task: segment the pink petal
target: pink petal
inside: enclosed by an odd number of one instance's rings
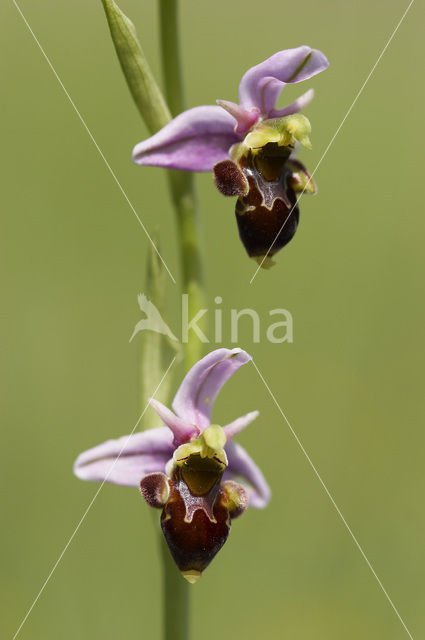
[[[239,141],[240,137],[234,132],[236,121],[230,114],[218,106],[200,106],[188,110],[180,114],[166,125],[158,133],[136,145],[133,151],[133,161],[138,164],[193,171],[210,171],[216,162],[228,157],[228,150],[234,143]]]
[[[326,69],[329,65],[328,61],[323,53],[307,46],[302,46],[297,48],[280,51],[261,63],[248,70],[242,78],[239,88],[240,105],[246,109],[250,109],[256,107],[260,109],[263,115],[267,116],[274,107],[277,99],[286,83],[297,83],[307,79]]]
[[[127,486],[139,487],[140,481],[145,475],[154,472],[164,472],[166,463],[172,456],[174,448],[173,443],[173,433],[166,427],[160,427],[128,436],[124,436],[116,440],[109,440],[80,454],[74,464],[74,472],[77,477],[84,480],[107,482]]]
[[[251,360],[251,356],[240,349],[232,349],[220,348],[207,355],[191,368],[185,377],[173,401],[173,408],[177,415],[186,421],[195,424],[202,430],[210,424],[210,418],[213,404],[218,393],[227,380],[244,364]]]
[[[271,495],[270,489],[261,471],[243,447],[230,440],[226,445],[225,449],[228,459],[228,467],[224,474],[224,479],[231,479],[245,481],[249,497],[249,505],[258,508],[264,508],[269,502]]]
[[[217,104],[234,117],[237,122],[235,129],[235,132],[242,135],[248,132],[258,120],[260,116],[260,109],[255,108],[248,110],[232,102],[221,100],[217,100]]]
[[[279,110],[272,109],[269,115],[272,118],[278,118],[283,117],[294,114],[299,112],[303,109],[310,103],[314,96],[314,89],[310,89],[303,94],[292,103],[289,105]]]
[[[199,429],[194,425],[189,423],[178,417],[169,409],[160,402],[152,398],[148,400],[152,407],[163,421],[166,426],[174,433],[174,444],[176,448],[181,444],[189,441],[194,436],[199,434]]]
[[[244,429],[254,420],[258,417],[260,411],[253,411],[239,418],[223,427],[226,436],[228,441],[232,438],[238,433]]]

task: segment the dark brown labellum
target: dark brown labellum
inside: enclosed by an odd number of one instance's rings
[[[242,485],[231,480],[221,483],[225,465],[215,456],[211,458],[203,457],[199,454],[191,454],[173,467],[171,479],[161,472],[154,472],[143,477],[140,484],[142,496],[151,507],[162,508],[161,525],[167,543],[173,558],[185,578],[192,583],[196,582],[201,574],[221,548],[227,539],[230,529],[231,519],[239,517],[248,505],[248,493]]]
[[[291,185],[291,171],[286,165],[288,154],[285,147],[279,155],[280,149],[275,143],[269,143],[254,156],[251,152],[239,161],[239,166],[248,181],[249,189],[246,195],[238,197],[235,211],[240,237],[249,256],[255,258],[260,258],[267,255],[271,257],[292,239],[297,229],[299,218],[299,211],[294,190]]]
[[[195,454],[190,456],[182,465],[175,467],[170,480],[170,495],[161,515],[161,527],[174,561],[185,576],[199,576],[208,565],[224,544],[230,531],[230,518],[227,506],[227,499],[220,486],[223,469],[215,460]]]

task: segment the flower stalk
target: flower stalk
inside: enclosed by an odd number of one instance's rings
[[[133,99],[151,134],[155,133],[171,120],[170,111],[152,74],[138,39],[134,25],[113,0],[102,0],[117,55]],[[188,294],[188,307],[189,317],[196,315],[197,311],[204,306],[203,276],[193,176],[189,173],[179,172],[167,172],[171,197],[176,213],[179,243],[179,250],[183,275],[183,291]],[[159,0],[162,62],[166,97],[172,114],[176,115],[184,109],[184,95],[182,81],[178,28],[178,6],[176,0]],[[163,561],[164,583],[164,640],[186,640],[189,636],[189,611],[188,584],[177,571],[165,542],[161,538],[161,553]],[[187,370],[200,359],[202,346],[196,336],[192,335],[185,347],[185,364]],[[150,350],[157,348],[157,353],[151,353],[150,363],[161,357],[159,344],[150,344]],[[145,367],[148,345],[144,345],[140,370],[142,374],[146,374]]]
[[[183,292],[188,294],[188,303],[189,317],[196,315],[197,311],[204,306],[203,273],[200,249],[195,189],[193,173],[188,172],[167,171],[167,176],[171,198],[175,209],[183,280]],[[159,10],[161,58],[166,100],[174,117],[185,109],[178,23],[178,0],[159,0]],[[161,534],[161,546],[163,565],[163,605],[164,621],[163,626],[164,640],[187,640],[190,634],[189,625],[189,583],[182,579],[170,555],[169,549]],[[187,371],[201,356],[201,344],[193,333],[185,347],[185,365]]]
[[[161,426],[161,421],[151,408],[146,409],[147,398],[152,394],[152,389],[157,389],[156,394],[157,399],[164,402],[169,400],[172,378],[171,372],[165,375],[173,358],[180,360],[180,346],[159,330],[148,330],[140,330],[138,338],[138,343],[139,352],[138,356],[139,370],[138,388],[139,392],[139,409],[143,416],[140,424],[141,430],[146,430]],[[139,294],[138,299],[140,309],[148,316],[152,314],[151,307],[161,316],[165,314],[166,298],[165,294],[166,276],[165,268],[155,248],[160,248],[159,233],[155,231],[152,235],[155,246],[149,247],[146,269],[145,289],[146,294]],[[135,330],[129,341],[134,338],[139,325],[136,325]]]
[[[199,224],[194,179],[192,172],[170,171],[168,177],[170,191],[177,218],[179,243],[183,280],[183,292],[188,294],[188,306],[189,318],[193,317],[204,305],[204,286],[203,267],[201,253]],[[183,111],[185,107],[178,24],[178,0],[159,0],[159,8],[162,68],[163,72],[166,100],[174,117]],[[185,353],[186,371],[197,362],[202,355],[202,345],[193,333],[186,346]]]
[[[161,555],[163,566],[163,610],[164,614],[163,627],[163,636],[164,640],[188,640],[190,633],[189,606],[189,593],[190,585],[187,581],[183,579],[172,558],[168,547],[164,537],[160,533],[160,539]]]

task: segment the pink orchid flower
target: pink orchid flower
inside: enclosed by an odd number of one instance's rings
[[[133,159],[137,164],[200,172],[213,171],[216,186],[223,195],[238,197],[235,210],[240,237],[249,256],[254,259],[265,269],[275,264],[270,258],[291,240],[298,228],[299,214],[296,193],[316,193],[316,187],[306,168],[291,155],[298,142],[311,149],[309,134],[311,127],[307,118],[298,113],[313,99],[314,91],[310,89],[291,104],[281,109],[276,109],[276,102],[285,85],[302,82],[325,70],[329,64],[323,52],[306,46],[281,51],[245,72],[239,86],[239,104],[217,99],[218,106],[199,106],[181,113],[153,136],[137,144],[133,151]]]
[[[172,403],[174,412],[153,398],[149,403],[160,417],[165,426],[107,441],[79,455],[74,466],[74,472],[80,479],[111,483],[140,488],[143,496],[150,506],[162,509],[162,529],[173,557],[186,579],[195,582],[226,540],[230,527],[230,520],[241,514],[248,504],[258,508],[265,508],[270,498],[270,489],[261,471],[244,449],[232,439],[258,416],[258,411],[253,411],[221,427],[211,423],[212,406],[223,384],[243,365],[250,361],[251,357],[244,350],[220,348],[210,353],[191,368],[184,379]]]
[[[314,76],[327,68],[329,64],[327,59],[321,51],[305,46],[281,51],[248,70],[243,76],[239,86],[239,105],[225,100],[217,100],[219,106],[198,106],[181,113],[157,133],[136,145],[133,152],[133,161],[140,165],[148,165],[183,170],[204,172],[211,171],[216,163],[229,157],[229,150],[234,144],[242,141],[247,133],[261,120],[279,118],[297,113],[307,106],[314,96],[314,91],[310,89],[291,104],[280,110],[275,109],[276,102],[283,88],[287,85],[301,82]]]

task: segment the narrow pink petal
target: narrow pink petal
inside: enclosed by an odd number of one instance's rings
[[[250,423],[258,417],[260,411],[253,411],[239,418],[223,427],[226,436],[228,441],[241,431],[247,427]]]
[[[262,472],[249,455],[244,448],[232,441],[226,444],[225,450],[228,458],[228,467],[225,472],[224,479],[233,479],[237,481],[241,481],[247,489],[249,497],[249,505],[258,508],[264,508],[269,502],[271,495],[270,488],[266,481]]]
[[[258,108],[255,108],[248,110],[232,102],[223,100],[217,100],[217,104],[230,113],[237,122],[235,129],[235,132],[242,135],[248,132],[258,120],[260,116],[260,112]]]
[[[303,109],[310,103],[314,96],[314,89],[310,89],[303,94],[292,103],[284,108],[278,110],[272,109],[269,115],[272,118],[278,118],[283,117],[294,114],[299,112]]]
[[[280,93],[286,83],[296,83],[308,79],[326,69],[329,64],[325,56],[322,52],[306,46],[302,46],[297,48],[280,51],[261,63],[248,70],[242,78],[239,88],[240,105],[246,109],[258,107],[263,115],[268,116],[273,108]]]
[[[172,456],[174,449],[172,432],[166,427],[160,427],[128,436],[124,436],[116,440],[109,440],[80,454],[74,464],[74,473],[80,479],[93,481],[108,482],[121,485],[138,487],[142,478],[148,473],[157,472],[164,472],[166,463]]]
[[[174,433],[174,443],[176,447],[183,443],[188,442],[194,436],[199,435],[199,429],[194,425],[189,423],[178,417],[169,409],[159,401],[152,398],[148,400],[152,407],[163,421],[166,426]]]
[[[157,133],[136,145],[133,151],[133,161],[138,164],[193,171],[211,171],[215,163],[228,157],[228,150],[236,142],[240,141],[240,136],[234,132],[236,120],[227,112],[219,106],[200,106],[188,110],[180,114],[166,125]]]
[[[210,353],[193,366],[186,375],[173,401],[173,408],[177,415],[185,420],[198,426],[201,431],[209,425],[213,403],[220,390],[227,380],[244,364],[251,360],[251,356],[241,349],[231,349],[221,348]]]

